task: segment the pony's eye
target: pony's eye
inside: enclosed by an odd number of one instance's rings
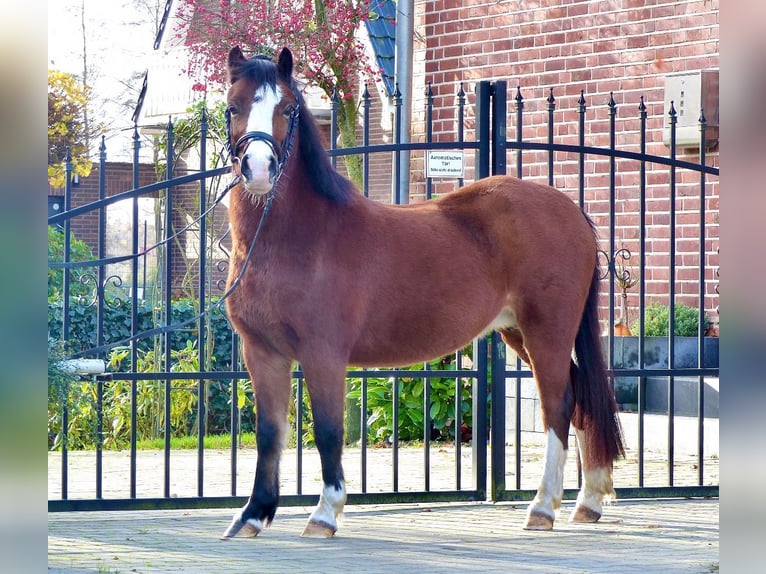
[[[263,96],[260,94],[255,94],[253,98],[254,103],[258,103],[262,101],[263,100]]]
[[[227,111],[230,115],[234,115],[238,114],[238,110],[237,106],[232,104],[227,107]]]

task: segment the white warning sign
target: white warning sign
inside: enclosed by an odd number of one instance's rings
[[[464,176],[463,155],[463,150],[457,150],[452,151],[442,150],[429,150],[427,154],[426,171],[426,176],[434,178],[461,178]]]

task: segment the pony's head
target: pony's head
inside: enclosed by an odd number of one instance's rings
[[[267,193],[274,186],[289,153],[298,123],[300,97],[292,76],[293,66],[292,54],[286,47],[282,50],[276,63],[262,55],[247,60],[239,46],[229,52],[227,70],[231,85],[228,91],[226,113],[230,151],[234,168],[242,178],[245,189],[250,193],[257,196]]]

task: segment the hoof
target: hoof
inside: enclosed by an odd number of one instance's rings
[[[256,537],[262,531],[261,522],[254,520],[242,521],[240,516],[235,517],[230,525],[221,537],[221,540],[228,540],[236,536],[243,537]]]
[[[529,513],[524,528],[526,530],[552,530],[554,522],[554,518],[540,512],[533,512],[535,511]]]
[[[301,535],[303,537],[328,538],[333,537],[338,527],[334,527],[324,522],[309,521]]]
[[[570,516],[569,522],[592,523],[598,522],[601,517],[601,513],[584,506],[577,506]]]

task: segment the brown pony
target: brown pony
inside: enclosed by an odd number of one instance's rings
[[[316,442],[322,462],[323,491],[302,535],[332,537],[347,496],[341,463],[346,366],[401,366],[444,356],[493,328],[531,366],[538,387],[547,439],[544,474],[526,518],[526,529],[551,529],[563,496],[563,469],[567,454],[570,421],[574,424],[583,463],[583,485],[570,520],[592,522],[600,519],[603,500],[613,495],[612,463],[623,451],[616,410],[601,351],[597,307],[599,277],[596,240],[591,222],[567,196],[552,188],[504,176],[489,177],[432,201],[406,206],[391,206],[368,200],[334,170],[322,144],[317,127],[292,76],[293,60],[289,49],[282,50],[276,63],[264,57],[246,59],[238,46],[229,52],[228,116],[234,171],[242,180],[231,192],[229,211],[233,240],[229,284],[240,282],[227,301],[228,314],[243,342],[244,357],[255,391],[257,415],[257,464],[253,491],[245,507],[237,513],[223,536],[256,535],[274,519],[279,497],[278,466],[285,439],[293,362],[301,363],[311,400]],[[557,266],[550,265],[550,254],[556,253]],[[455,272],[468,280],[454,282]]]

